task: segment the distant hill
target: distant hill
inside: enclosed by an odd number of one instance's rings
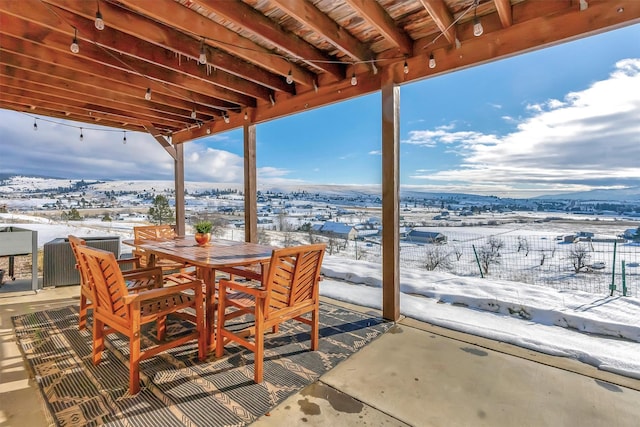
[[[582,200],[605,201],[631,201],[636,202],[640,201],[640,187],[637,186],[623,189],[593,190],[589,191],[568,193],[535,197],[534,199],[557,200]]]
[[[401,197],[405,200],[409,198],[438,200],[442,200],[446,203],[456,201],[461,203],[490,204],[499,201],[503,203],[518,202],[529,200],[568,200],[622,202],[640,202],[640,187],[614,190],[598,190],[539,196],[528,199],[504,198],[466,193],[462,193],[423,191],[418,186],[401,186]],[[258,187],[258,191],[265,192],[285,193],[304,192],[314,194],[318,193],[328,197],[363,198],[381,197],[381,185],[337,185],[315,184],[292,184],[290,185],[263,185]],[[0,193],[6,193],[18,191],[48,191],[63,187],[69,187],[83,180],[42,176],[24,176],[2,173],[0,177]],[[171,180],[122,180],[116,181],[102,180],[98,181],[91,179],[86,181],[90,190],[99,191],[131,191],[135,192],[172,193],[175,183]],[[186,181],[184,186],[189,193],[208,191],[217,189],[222,190],[230,189],[242,192],[245,186],[238,183],[223,183]]]

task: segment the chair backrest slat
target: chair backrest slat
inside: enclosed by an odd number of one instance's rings
[[[276,316],[279,310],[290,308],[298,304],[306,302],[316,302],[318,295],[318,286],[321,266],[326,246],[322,244],[314,244],[274,250],[271,259],[265,287],[268,293],[266,302],[267,310],[266,317]]]
[[[161,225],[143,226],[136,226],[133,228],[134,232],[134,240],[149,240],[170,239],[174,238],[176,235],[174,228],[171,225],[165,224]]]
[[[107,316],[127,320],[129,319],[129,313],[127,308],[123,303],[124,297],[128,295],[126,284],[113,253],[111,252],[85,246],[79,246],[78,251],[80,256],[83,260],[83,268],[87,268],[87,277],[91,284],[94,294],[94,302],[96,311]]]

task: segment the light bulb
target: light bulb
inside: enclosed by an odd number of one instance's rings
[[[473,32],[474,36],[478,37],[482,35],[483,33],[483,27],[479,19],[480,18],[475,17],[474,19]]]
[[[230,121],[230,119],[228,115],[226,114],[223,116],[224,122],[228,124]]]
[[[429,68],[431,68],[432,69],[436,67],[436,61],[434,57],[433,53],[431,53],[429,59],[429,64],[428,62]]]
[[[352,86],[358,85],[357,84],[357,78],[355,74],[355,71],[352,75],[351,80],[351,82],[350,80]]]
[[[203,45],[203,47],[201,49],[198,62],[203,65],[205,65],[207,62],[207,58],[205,50]]]
[[[293,82],[292,72],[290,69],[289,71],[286,78],[286,83],[288,84],[292,84]]]
[[[248,121],[248,114],[245,110],[244,117],[245,122],[247,119]]]
[[[126,132],[125,130],[123,138],[123,144],[126,144],[127,143]]]
[[[98,10],[96,13],[95,25],[96,29],[100,30],[100,31],[104,29],[105,27],[101,12]]]
[[[144,97],[145,97],[146,100],[151,100],[151,89],[149,88],[147,88],[146,92]]]
[[[194,108],[191,113],[191,115],[190,115],[192,119],[196,119],[197,115],[195,108]]]
[[[408,74],[409,73],[409,69],[408,64],[405,58],[404,65],[404,69],[403,67],[404,74]]]
[[[33,128],[34,131],[37,131],[38,127],[37,124],[36,119],[34,119],[34,123]]]
[[[77,42],[77,38],[75,36],[71,45],[70,44],[70,49],[72,53],[76,54],[79,53],[79,46]]]
[[[79,137],[80,141],[83,141],[84,136],[83,135],[83,131],[81,127],[80,130],[80,135]]]

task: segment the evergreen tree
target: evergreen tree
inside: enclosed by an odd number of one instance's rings
[[[164,195],[158,195],[154,197],[153,206],[149,209],[148,214],[150,219],[152,223],[157,224],[173,223],[174,219],[174,214],[172,209],[170,208],[168,200]]]

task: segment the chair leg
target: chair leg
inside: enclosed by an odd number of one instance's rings
[[[205,325],[204,323],[205,319],[202,298],[200,298],[200,302],[197,302],[195,307],[196,315],[196,329],[198,333],[198,356],[200,361],[205,360],[207,351],[207,335]],[[200,290],[200,294],[202,293]]]
[[[222,335],[222,330],[224,326],[225,318],[225,306],[224,302],[225,296],[221,293],[218,301],[217,320],[216,326],[215,347],[215,354],[216,358],[222,357],[224,353],[224,339]],[[207,322],[212,322],[212,319],[207,319]]]
[[[139,324],[135,326],[130,338],[130,348],[129,371],[129,393],[133,395],[137,394],[140,390],[139,372],[140,352],[140,329]]]
[[[255,324],[255,332],[254,343],[255,347],[254,356],[254,381],[259,384],[263,381],[264,337],[264,332],[265,334],[263,319],[264,314],[263,309],[263,300],[256,301]]]
[[[311,321],[312,319],[311,326],[311,350],[315,352],[318,348],[319,336],[319,310],[317,306],[311,313]]]
[[[102,354],[104,347],[104,323],[96,318],[94,318],[93,335],[93,364],[97,365],[101,362]]]
[[[78,329],[83,331],[86,327],[87,311],[87,300],[86,296],[81,293],[80,303],[79,316],[79,322]]]
[[[157,319],[157,337],[158,341],[162,341],[165,339],[166,335],[166,316],[162,316]]]

